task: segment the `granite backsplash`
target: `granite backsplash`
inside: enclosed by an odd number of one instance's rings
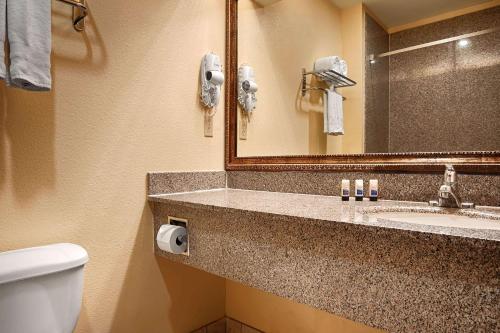
[[[331,172],[275,172],[229,171],[227,175],[227,188],[297,193],[329,195],[340,195],[341,179],[351,179],[351,193],[354,193],[354,179],[364,179],[366,193],[369,179],[379,179],[379,198],[387,200],[414,201],[424,202],[436,199],[439,187],[443,184],[443,175],[436,174],[385,173]],[[458,188],[464,202],[473,202],[477,205],[500,206],[500,175],[481,175],[463,174],[458,176]]]
[[[354,180],[363,178],[366,192],[369,179],[379,179],[379,198],[387,200],[412,201],[425,202],[436,199],[438,190],[443,181],[443,174],[401,173],[389,173],[381,172],[377,173],[357,172],[301,172],[297,171],[283,172],[239,171],[209,171],[205,172],[159,172],[149,173],[148,194],[159,194],[227,188],[310,194],[339,196],[342,178],[351,180],[351,192],[354,193]],[[458,174],[458,191],[464,202],[473,202],[477,205],[490,206],[500,206],[500,175],[488,175]]]

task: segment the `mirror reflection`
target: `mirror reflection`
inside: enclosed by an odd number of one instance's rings
[[[500,151],[500,7],[497,1],[463,0],[419,1],[367,0],[363,2],[354,0],[238,0],[238,129],[237,156],[330,155],[347,154],[476,151]]]

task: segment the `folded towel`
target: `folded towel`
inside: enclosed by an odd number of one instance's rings
[[[5,80],[7,76],[6,67],[4,62],[5,52],[4,48],[5,46],[6,22],[6,11],[7,9],[6,4],[6,0],[0,0],[0,79]]]
[[[10,49],[10,84],[17,87],[29,90],[40,91],[46,91],[51,89],[50,56],[51,50],[51,0],[0,0],[1,1],[8,1],[7,10],[8,37]]]
[[[324,133],[331,135],[344,135],[343,118],[343,113],[342,96],[333,90],[329,89],[325,91],[324,102]]]
[[[345,76],[347,76],[347,65],[346,61],[341,58],[337,56],[328,56],[330,57],[325,57],[317,59],[314,64],[314,71],[317,72],[325,71],[329,70],[333,70]]]
[[[336,56],[327,56],[329,57],[325,57],[317,59],[314,64],[314,71],[317,72],[332,70],[339,71],[340,63],[340,58]]]

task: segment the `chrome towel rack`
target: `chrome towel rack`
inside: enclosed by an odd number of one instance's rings
[[[309,87],[304,89],[306,90],[304,91],[310,91],[314,90],[326,92],[328,91],[328,89],[320,87]],[[342,100],[345,101],[346,99],[346,97],[342,96]]]
[[[312,87],[307,85],[306,76],[309,75],[315,75],[323,81],[330,85],[334,88],[348,87],[356,85],[356,82],[349,78],[333,70],[328,70],[317,72],[316,71],[308,72],[303,68],[302,71],[302,77],[301,90],[302,96],[305,96],[307,91],[312,90],[317,90],[326,91],[326,88],[316,87]],[[344,96],[342,100],[345,100]]]
[[[79,32],[80,32],[84,31],[85,27],[85,18],[87,17],[88,13],[88,8],[85,0],[57,0],[59,1],[70,5],[73,6],[73,11],[72,18],[74,29]]]

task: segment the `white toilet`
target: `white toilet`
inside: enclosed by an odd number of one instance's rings
[[[0,333],[69,333],[73,331],[78,319],[82,301],[83,271],[84,266],[88,259],[88,254],[82,247],[72,244],[55,244],[46,246],[22,249],[0,253]]]

